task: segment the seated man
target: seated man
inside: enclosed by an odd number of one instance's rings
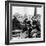
[[[12,26],[13,30],[17,29],[21,29],[25,26],[21,25],[21,24],[17,19],[15,16],[14,19],[12,21]]]

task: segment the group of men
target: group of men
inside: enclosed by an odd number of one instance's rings
[[[41,32],[40,34],[41,30],[40,27],[41,29],[41,27],[39,19],[40,19],[40,18],[39,14],[38,16],[34,16],[31,18],[32,22],[29,20],[27,19],[29,18],[25,18],[25,19],[22,24],[19,22],[20,21],[16,19],[18,18],[14,17],[14,19],[12,21],[12,30],[16,30],[17,29],[22,30],[22,33],[26,32],[27,36],[24,37],[27,38],[32,38],[37,37],[35,38],[40,38],[41,34],[40,36]],[[15,32],[14,33],[15,35]]]

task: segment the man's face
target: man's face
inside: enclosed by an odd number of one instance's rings
[[[20,16],[17,17],[17,19],[21,22],[25,21],[24,20],[24,17],[20,15]]]

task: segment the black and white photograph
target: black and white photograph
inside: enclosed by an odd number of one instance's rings
[[[44,35],[45,31],[45,3],[35,2],[23,2],[19,1],[21,2],[15,1],[6,1],[5,4],[6,11],[5,9],[6,13],[5,11],[6,15],[5,13],[6,19],[6,32],[5,30],[6,34],[4,35],[6,35],[5,39],[6,37],[6,42],[5,40],[6,44],[11,44],[14,43],[12,44],[21,43],[34,43],[41,42],[45,42],[45,33]]]

